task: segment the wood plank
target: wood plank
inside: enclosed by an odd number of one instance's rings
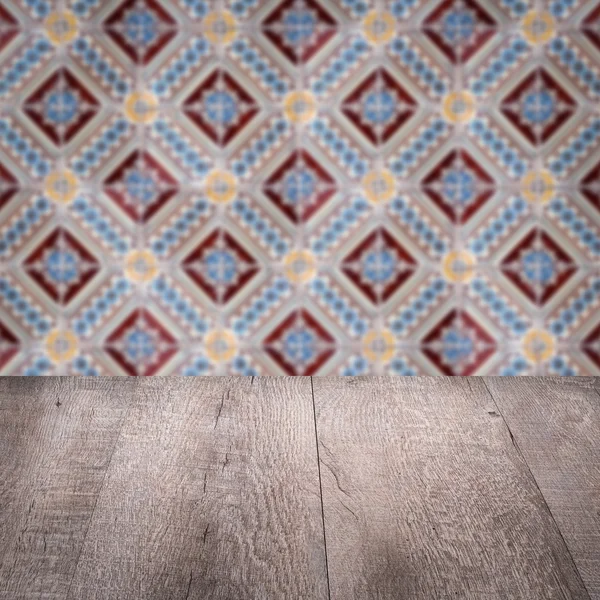
[[[143,600],[302,598],[321,599],[327,596],[325,558],[310,380],[306,378],[145,378],[141,392],[123,430],[97,506],[69,597],[89,600],[115,598]]]
[[[116,442],[127,405],[125,395],[134,383],[111,379],[49,378],[0,378],[0,598],[11,600],[42,598],[49,600],[65,598],[71,581],[95,504]]]
[[[598,378],[553,378],[549,377],[507,378],[489,377],[485,382],[505,419],[559,527],[591,597],[600,600],[600,395],[595,387],[600,383]]]
[[[589,598],[565,545],[524,461],[512,444],[510,435],[481,379],[437,378],[314,378],[314,383],[330,583],[332,600],[361,599],[435,598],[559,600]]]

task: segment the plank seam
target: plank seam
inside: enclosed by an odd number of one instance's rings
[[[322,487],[321,470],[321,463],[319,449],[318,427],[317,422],[315,401],[313,381],[312,375],[310,378],[313,413],[315,436],[319,485],[321,508],[325,560],[326,574],[328,597],[331,600],[331,594],[329,573],[328,560],[328,556],[326,536],[325,518],[324,513],[324,503]]]
[[[485,377],[481,377],[485,388],[503,421],[511,439],[512,443],[523,462],[535,486],[539,493],[543,503],[547,510],[560,538],[561,539],[570,558],[580,582],[587,595],[588,600],[591,600],[590,595],[569,547],[566,541],[550,507],[547,502],[545,497],[533,473],[510,428],[506,419],[487,384]]]

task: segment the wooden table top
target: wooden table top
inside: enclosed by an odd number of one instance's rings
[[[0,599],[94,600],[319,599],[600,599],[600,379],[586,378],[155,378],[0,378]]]

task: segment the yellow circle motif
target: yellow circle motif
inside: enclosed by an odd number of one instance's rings
[[[72,332],[68,331],[55,330],[46,337],[46,348],[48,356],[53,362],[57,363],[69,361],[75,357],[78,351],[78,339]]]
[[[395,339],[392,333],[386,329],[382,331],[372,331],[367,333],[362,340],[363,353],[368,360],[372,362],[388,362],[393,356],[395,352]]]
[[[316,261],[312,253],[307,250],[300,250],[296,251],[292,251],[285,257],[284,262],[287,277],[294,282],[305,282],[313,278],[316,272]]]
[[[238,28],[236,20],[229,11],[217,11],[209,13],[205,18],[203,22],[203,29],[205,37],[213,44],[228,44],[236,38]]]
[[[289,121],[295,123],[305,123],[313,119],[316,113],[317,107],[315,99],[311,92],[304,90],[289,93],[285,99],[284,104],[284,112]]]
[[[207,354],[210,359],[216,362],[224,362],[233,358],[237,352],[237,343],[234,334],[226,330],[216,330],[211,332],[206,336],[205,345]]]
[[[445,118],[452,123],[463,123],[468,121],[475,115],[475,101],[471,93],[466,91],[462,91],[460,92],[453,92],[447,95],[443,102],[443,113]]]
[[[125,114],[132,122],[142,124],[151,123],[157,117],[158,111],[158,100],[154,95],[148,92],[134,92],[128,96],[125,102]]]
[[[373,171],[367,174],[363,179],[362,184],[364,192],[368,200],[373,203],[380,203],[389,201],[395,195],[396,189],[396,182],[394,177],[388,170],[381,170],[379,171]]]
[[[538,12],[532,9],[525,17],[522,22],[522,29],[523,35],[531,44],[542,44],[547,42],[554,37],[556,29],[553,17],[547,12]]]
[[[368,14],[363,23],[363,32],[366,38],[371,42],[377,44],[389,42],[393,38],[395,31],[396,20],[390,13],[373,10]]]
[[[466,251],[452,251],[446,255],[442,262],[442,266],[444,275],[449,281],[457,283],[465,283],[472,279],[474,272],[475,259],[473,255]]]
[[[78,180],[69,170],[53,172],[45,179],[45,194],[52,200],[58,203],[67,203],[73,200],[78,191]]]
[[[555,348],[554,338],[547,332],[542,330],[531,330],[523,337],[523,351],[526,357],[532,362],[537,364],[546,361],[553,355]]]
[[[152,280],[156,275],[158,271],[157,261],[154,255],[149,250],[135,250],[130,252],[125,261],[125,270],[126,274],[132,281],[145,282]]]
[[[207,197],[212,201],[216,203],[226,203],[231,201],[236,196],[237,190],[237,183],[234,175],[227,171],[217,170],[213,170],[207,177],[205,184]]]
[[[521,181],[521,187],[522,193],[526,200],[532,203],[538,203],[542,204],[548,202],[553,196],[555,192],[555,181],[549,172],[545,171],[533,171],[527,174]]]
[[[61,44],[69,42],[77,35],[78,22],[76,17],[69,11],[51,13],[47,18],[45,22],[45,30],[48,37],[54,44]]]

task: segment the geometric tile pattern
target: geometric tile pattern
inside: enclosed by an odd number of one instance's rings
[[[600,2],[512,0],[4,0],[0,5],[0,374],[253,375],[395,374],[400,375],[600,375]]]

